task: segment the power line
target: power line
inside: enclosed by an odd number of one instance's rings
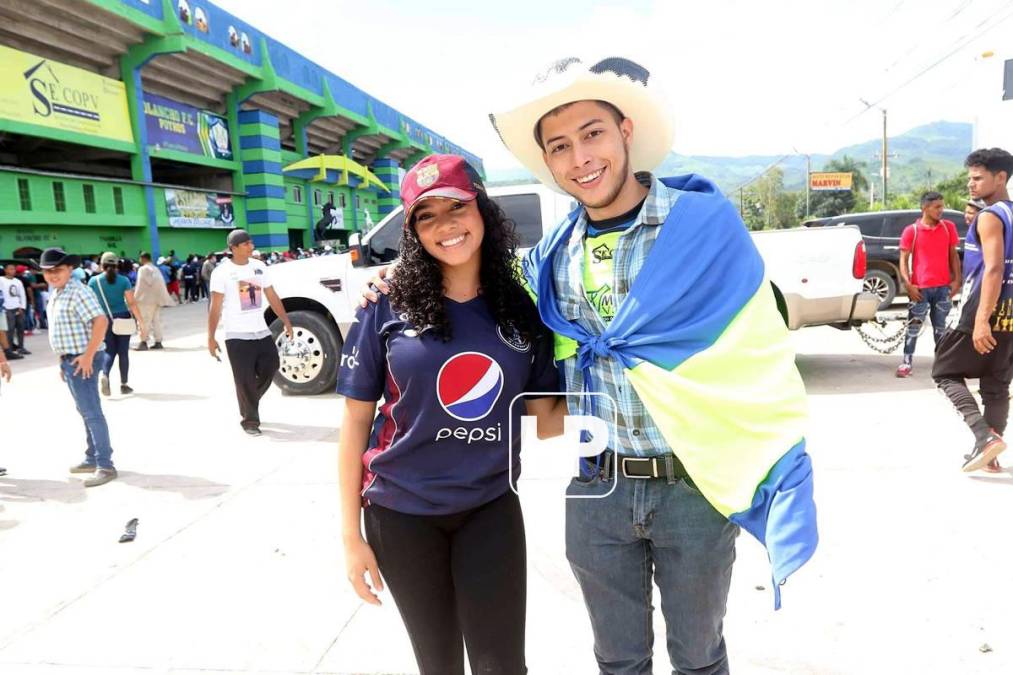
[[[871,103],[866,103],[867,107],[843,122],[842,126],[848,124],[867,112],[871,108],[876,106],[940,65],[974,41],[1013,17],[1013,10],[1003,17],[995,21],[988,27],[972,34],[965,39],[962,35],[958,40],[959,44],[954,48],[926,67]],[[987,23],[988,18],[978,23],[976,29]],[[1013,7],[1013,1],[1005,4],[1005,8]]]
[[[761,178],[774,168],[776,167],[790,157],[797,156],[797,153],[790,153],[781,157],[769,165],[758,174],[754,176],[744,183],[734,188],[733,187],[733,192],[743,189]]]

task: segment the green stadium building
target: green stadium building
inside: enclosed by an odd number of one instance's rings
[[[262,251],[309,247],[320,239],[346,241],[350,233],[363,231],[397,205],[399,181],[404,169],[431,152],[458,153],[482,172],[482,160],[206,0],[35,0],[0,3],[0,258],[33,258],[50,245],[91,256],[109,250],[131,258],[144,249],[158,255],[221,251],[228,229],[246,227]]]

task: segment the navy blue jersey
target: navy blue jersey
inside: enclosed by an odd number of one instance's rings
[[[383,298],[359,312],[344,344],[336,392],[357,400],[376,401],[383,397],[363,459],[363,499],[408,514],[441,515],[456,513],[485,504],[509,490],[509,453],[513,452],[514,480],[519,472],[519,445],[508,448],[510,402],[522,392],[559,391],[550,335],[530,343],[517,335],[505,335],[481,297],[462,303],[444,299],[453,338],[446,343],[431,331],[419,330]],[[525,410],[520,399],[514,406],[514,438],[520,435],[519,417]]]

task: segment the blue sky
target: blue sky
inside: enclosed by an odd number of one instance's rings
[[[828,151],[879,136],[882,122],[878,107],[888,108],[891,135],[937,119],[973,122],[978,115],[1000,109],[1002,60],[1013,56],[1013,2],[1006,0],[854,0],[839,2],[712,0],[706,3],[677,0],[625,0],[621,2],[567,2],[520,0],[505,2],[389,0],[214,0],[222,6],[484,158],[487,168],[495,170],[518,166],[500,144],[487,120],[487,113],[510,104],[504,98],[546,64],[564,55],[593,56],[620,54],[642,62],[664,81],[672,101],[677,132],[674,150],[686,154],[730,155]],[[877,105],[867,111],[863,100]]]

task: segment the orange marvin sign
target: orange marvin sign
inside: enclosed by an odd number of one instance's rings
[[[815,172],[810,174],[810,190],[843,191],[852,189],[852,173],[848,172],[844,173],[826,172]]]

